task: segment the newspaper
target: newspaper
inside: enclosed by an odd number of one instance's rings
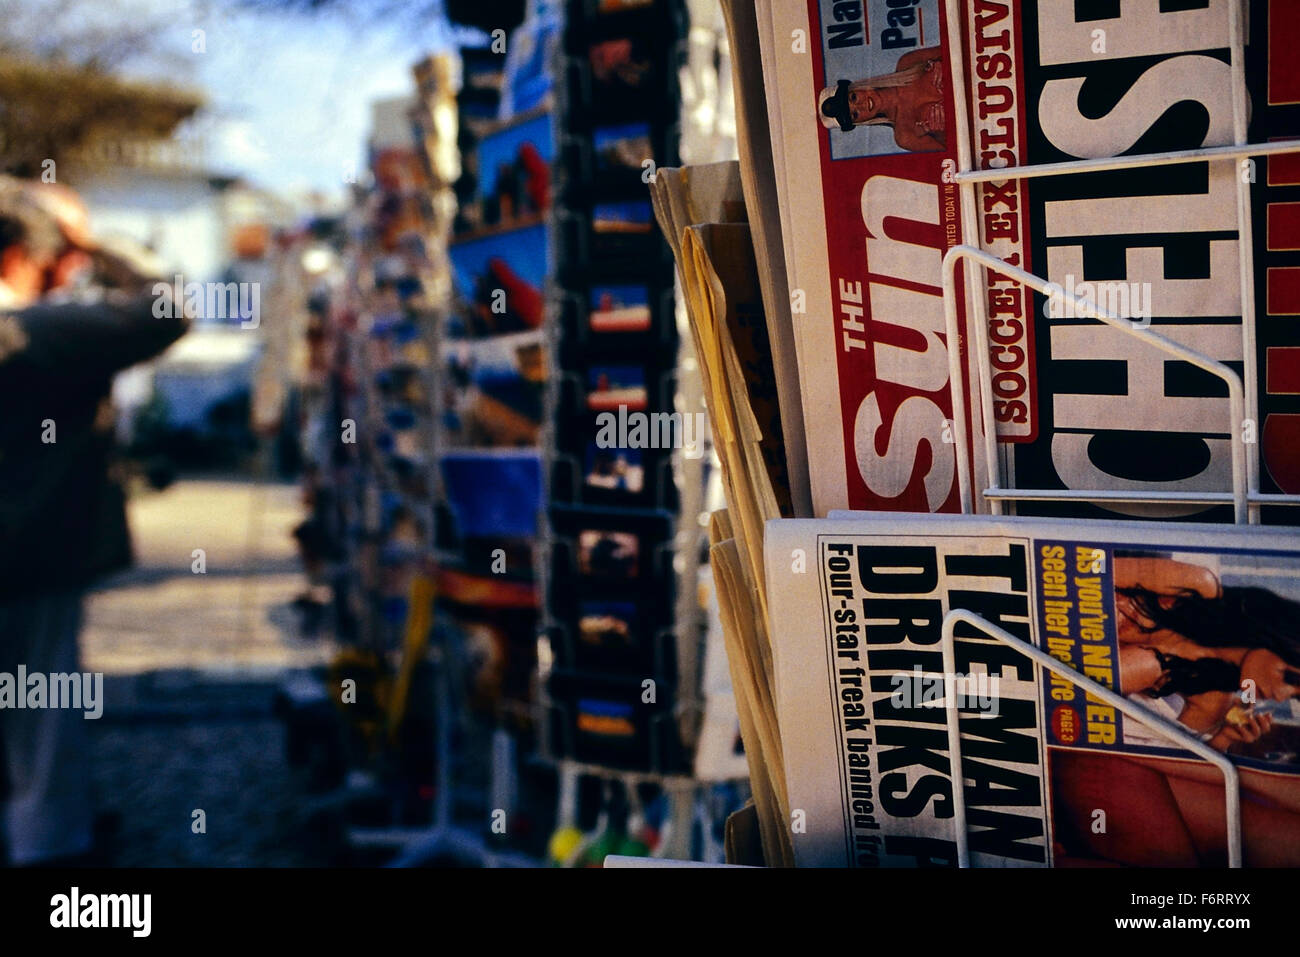
[[[770,302],[770,284],[763,281],[749,227],[741,220],[745,213],[737,163],[659,170],[650,190],[656,217],[674,252],[711,424],[710,429],[729,508],[712,512],[709,520],[710,564],[716,585],[718,611],[744,751],[739,759],[747,766],[754,799],[754,821],[764,860],[769,866],[792,866],[784,772],[771,689],[771,661],[762,565],[762,528],[766,520],[797,512],[798,480],[790,460],[802,459],[803,443],[799,440],[791,457],[784,454],[792,444],[783,432],[783,414],[788,409],[780,395],[780,348],[771,337],[780,322],[771,322],[760,303]]]
[[[978,866],[1095,865],[1193,866],[1225,864],[1228,844],[1223,772],[1194,749],[1226,756],[1240,776],[1243,863],[1257,866],[1300,865],[1300,560],[1300,539],[1279,529],[976,517],[859,515],[851,520],[774,520],[766,526],[765,559],[773,641],[776,707],[785,761],[793,847],[797,865],[870,866],[956,865],[958,823],[947,703],[958,713],[968,863]],[[1117,694],[1141,721],[973,624],[958,624],[949,667],[944,666],[943,618],[963,608]]]
[[[1234,68],[1229,15],[1236,2],[1081,4],[1066,0],[759,1],[758,7],[815,513],[843,507],[928,512],[959,509],[949,359],[959,349],[966,384],[974,381],[967,344],[977,321],[988,330],[994,416],[1006,484],[1020,488],[1221,494],[1231,490],[1233,442],[1245,443],[1252,477],[1263,492],[1300,492],[1300,355],[1287,316],[1300,311],[1300,221],[1291,218],[1288,188],[1299,181],[1296,157],[1233,158],[980,184],[966,208],[954,179],[963,146],[976,170],[1296,138],[1300,131],[1287,104],[1300,100],[1300,70],[1286,41],[1300,27],[1300,3],[1241,3],[1243,43]],[[949,341],[942,306],[941,257],[963,241],[1050,281],[1057,292],[1046,298],[996,274],[969,284],[974,296],[959,295],[960,342]],[[1072,293],[1239,372],[1247,399],[1244,419],[1232,421],[1224,382],[1074,308]],[[1228,506],[1206,501],[1095,505],[1052,501],[1018,505],[1019,514],[1229,518]],[[980,477],[984,424],[972,417],[972,463]],[[1295,512],[1266,505],[1264,522],[1295,522]],[[1250,190],[1239,210],[1238,186]]]
[[[744,751],[742,731],[732,684],[721,621],[718,594],[713,569],[705,566],[700,569],[699,580],[700,599],[706,610],[706,628],[701,678],[701,692],[703,699],[703,711],[693,765],[694,776],[701,781],[743,780],[750,776]]]
[[[798,372],[780,217],[774,149],[766,98],[753,0],[720,0],[731,50],[742,51],[732,64],[739,167],[757,262],[765,264],[759,275],[776,391],[780,405],[793,518],[813,516]]]
[[[811,0],[806,3],[759,1],[758,17],[798,363],[814,513],[846,507],[920,511],[958,510],[959,504],[952,426],[949,349],[961,346],[946,341],[941,271],[943,253],[960,240],[955,139],[944,130],[944,107],[937,98],[951,86],[946,53],[950,35],[937,0],[905,5],[878,0],[856,3]],[[924,117],[897,128],[878,122],[853,126],[858,92],[874,81],[897,99],[898,91],[926,89],[931,93]]]

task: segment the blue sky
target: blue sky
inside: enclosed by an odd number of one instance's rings
[[[414,88],[409,66],[432,48],[446,46],[446,34],[437,22],[429,22],[427,30],[394,29],[392,24],[319,18],[253,16],[245,14],[207,32],[207,57],[200,72],[201,82],[224,121],[214,141],[218,163],[235,166],[259,183],[279,189],[299,189],[305,186],[340,191],[346,171],[355,175],[364,158],[363,147],[369,127],[369,103],[376,98],[408,93]]]
[[[196,123],[206,143],[210,165],[218,172],[239,174],[258,184],[289,195],[314,190],[341,194],[346,173],[362,169],[372,100],[409,93],[414,88],[409,67],[426,53],[450,47],[447,25],[438,18],[381,21],[357,14],[306,16],[246,9],[229,0],[87,0],[87,18],[123,17],[150,18],[157,41],[155,50],[124,65],[123,72],[201,90],[210,106]],[[203,30],[203,52],[194,52],[195,30]]]

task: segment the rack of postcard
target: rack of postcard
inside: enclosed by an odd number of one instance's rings
[[[405,305],[414,290],[441,304],[413,342],[409,327],[368,306],[355,339],[400,340],[398,369],[359,367],[360,398],[389,415],[392,394],[419,397],[421,414],[370,424],[403,448],[367,450],[367,462],[397,458],[404,475],[361,481],[380,492],[372,525],[390,559],[404,499],[383,491],[418,484],[399,576],[379,574],[391,594],[379,607],[402,663],[394,697],[434,712],[429,718],[431,766],[420,771],[433,818],[351,829],[353,845],[396,850],[400,865],[450,858],[505,866],[544,859],[563,866],[599,866],[605,855],[722,858],[722,821],[744,799],[745,769],[709,570],[700,548],[711,452],[693,363],[682,362],[671,258],[654,232],[646,185],[682,151],[707,152],[727,137],[680,119],[679,73],[699,80],[715,70],[723,24],[698,22],[687,45],[687,24],[701,12],[677,1],[533,4],[504,42],[462,48],[458,61],[437,55],[414,68],[419,94],[410,115],[427,182],[420,213],[397,232],[424,240],[419,276],[381,274],[385,262],[361,262],[354,273],[375,267],[379,291]],[[379,190],[376,215],[398,216],[404,207]],[[715,75],[691,93],[697,106],[718,91]],[[401,433],[418,425],[418,442]]]
[[[713,600],[714,584],[702,557],[700,516],[707,496],[711,451],[697,373],[683,349],[671,254],[655,233],[647,190],[661,168],[728,144],[699,115],[717,116],[717,65],[723,25],[708,5],[668,0],[566,2],[556,60],[554,219],[549,237],[555,258],[548,291],[550,383],[542,438],[547,510],[537,548],[542,600],[539,694],[544,758],[555,763],[560,795],[548,857],[562,865],[598,865],[608,853],[722,859],[722,823],[746,774]]]

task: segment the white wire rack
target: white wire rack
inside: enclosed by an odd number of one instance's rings
[[[1258,454],[1248,454],[1242,427],[1258,419],[1256,320],[1249,177],[1236,176],[1238,254],[1244,377],[1223,363],[1102,308],[1093,300],[1067,291],[982,249],[977,233],[976,184],[1195,162],[1238,162],[1247,158],[1300,152],[1300,138],[1252,144],[1247,141],[1248,106],[1244,66],[1243,23],[1246,0],[1228,0],[1233,140],[1232,145],[977,170],[973,168],[967,95],[962,82],[953,81],[958,160],[955,178],[960,194],[963,242],[948,250],[943,261],[943,289],[948,343],[960,342],[958,294],[964,295],[974,343],[971,353],[976,382],[967,383],[960,349],[949,347],[955,447],[962,512],[1003,514],[1007,503],[1035,501],[1083,502],[1097,505],[1170,503],[1232,506],[1235,524],[1258,524],[1262,505],[1300,506],[1300,495],[1260,492]],[[971,294],[983,284],[988,272],[995,272],[1041,294],[1059,296],[1081,317],[1091,317],[1131,335],[1143,347],[1157,349],[1221,379],[1227,385],[1231,427],[1231,489],[1204,491],[1021,488],[1005,485],[996,432],[988,324],[984,296]],[[943,650],[945,674],[955,675],[955,628],[963,622],[1006,644],[1134,720],[1218,768],[1224,778],[1228,866],[1242,866],[1240,780],[1234,763],[1184,728],[1133,702],[966,609],[952,609],[943,622]],[[959,866],[970,866],[963,787],[954,787],[954,815]],[[961,742],[956,695],[947,695],[947,723],[952,759],[961,778]],[[972,471],[973,417],[962,397],[971,395],[983,439],[982,473],[978,496]],[[949,43],[951,77],[966,77],[960,38]],[[959,0],[945,0],[948,24],[963,23]],[[957,264],[966,263],[963,288],[958,290]]]

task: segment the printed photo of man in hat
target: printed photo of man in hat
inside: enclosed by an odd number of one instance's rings
[[[946,148],[945,82],[942,55],[938,46],[908,52],[900,57],[893,73],[852,81],[840,78],[835,86],[824,88],[818,95],[818,114],[826,129],[849,132],[858,127],[882,125],[892,128],[895,143],[900,149],[911,152],[939,151]]]

